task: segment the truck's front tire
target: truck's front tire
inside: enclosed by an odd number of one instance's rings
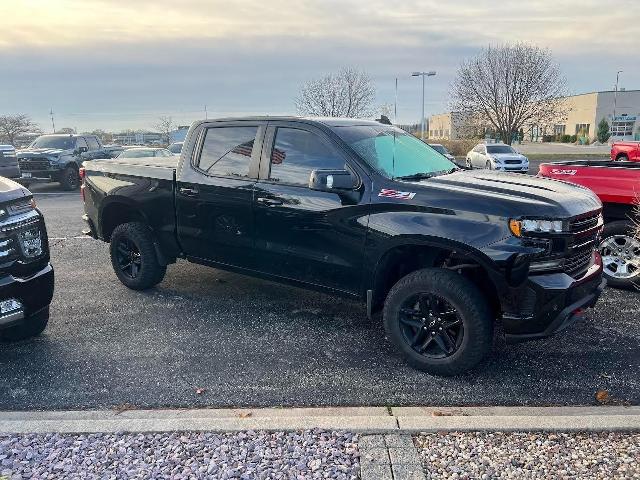
[[[620,220],[605,224],[601,237],[601,242],[599,248],[603,263],[603,273],[609,286],[620,288],[631,288],[635,286],[640,286],[640,239],[635,238],[633,232],[634,226],[631,221]]]
[[[451,271],[435,268],[429,268],[416,271],[400,279],[389,293],[385,302],[383,315],[385,328],[389,338],[403,354],[409,364],[418,369],[432,374],[448,376],[461,374],[477,365],[491,349],[493,334],[493,319],[489,305],[475,285],[460,275]]]
[[[110,254],[113,268],[119,280],[127,287],[136,290],[144,290],[152,287],[162,281],[166,272],[166,266],[159,263],[155,246],[153,234],[144,224],[135,222],[118,225],[112,233],[110,241]]]
[[[73,165],[69,165],[61,172],[59,180],[60,184],[64,190],[71,191],[76,190],[80,185],[80,179],[78,169]]]
[[[22,340],[40,335],[45,329],[48,323],[49,317],[49,307],[47,307],[25,319],[23,323],[4,330],[0,331],[0,339],[10,342]]]

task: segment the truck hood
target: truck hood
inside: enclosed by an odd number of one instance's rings
[[[24,197],[31,196],[31,192],[19,184],[9,179],[4,177],[0,177],[0,203],[8,202]]]
[[[416,193],[412,201],[423,204],[428,207],[436,207],[461,212],[465,211],[510,217],[528,216],[539,217],[567,218],[599,209],[603,206],[597,196],[589,190],[583,187],[556,180],[544,179],[527,175],[497,172],[486,170],[464,170],[415,182],[396,182],[402,184],[402,190],[410,190]]]
[[[18,151],[17,154],[18,158],[29,157],[41,156],[46,157],[55,156],[59,156],[64,153],[73,151],[71,150],[67,150],[47,148],[34,148],[32,149],[26,149]]]

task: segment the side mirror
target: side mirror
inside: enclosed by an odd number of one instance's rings
[[[86,147],[79,147],[77,150],[79,154],[86,153],[88,150],[88,148]]]
[[[354,190],[354,178],[351,172],[347,170],[312,170],[309,181],[309,188],[312,190],[332,192],[342,192]]]

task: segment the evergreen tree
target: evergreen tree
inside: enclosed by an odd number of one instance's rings
[[[606,119],[604,118],[598,123],[597,130],[597,140],[601,143],[606,143],[610,137],[610,127]]]

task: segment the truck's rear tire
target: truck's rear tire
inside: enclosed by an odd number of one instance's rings
[[[633,237],[634,224],[630,221],[619,220],[605,224],[601,237],[601,242],[599,248],[603,262],[603,273],[609,286],[620,288],[632,288],[640,285],[640,239]]]
[[[110,254],[113,268],[119,280],[127,287],[136,290],[142,290],[150,288],[162,281],[166,272],[166,266],[159,263],[152,232],[142,223],[132,222],[117,226],[112,233],[110,241]]]
[[[80,185],[80,179],[78,170],[74,165],[69,165],[61,172],[59,180],[60,184],[64,190],[71,191],[78,189]]]
[[[436,268],[427,268],[412,273],[399,280],[391,290],[386,299],[383,313],[385,329],[389,338],[402,353],[409,364],[415,368],[432,374],[448,376],[464,373],[475,366],[485,357],[492,347],[493,331],[493,317],[488,304],[478,289],[468,280],[454,272]]]
[[[49,307],[47,307],[25,319],[23,323],[4,330],[0,331],[0,339],[9,342],[22,340],[40,335],[45,329],[48,323],[49,317]]]

